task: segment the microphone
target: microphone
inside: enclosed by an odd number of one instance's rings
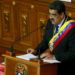
[[[41,60],[40,54],[40,50],[38,50],[38,60]]]
[[[13,42],[9,49],[9,51],[11,54],[9,55],[14,56],[15,56],[14,48],[15,44],[21,40],[22,39],[29,36],[30,35],[39,29],[42,29],[46,26],[43,25],[41,26],[40,26],[33,30],[27,34],[23,36],[18,38],[18,39]],[[39,56],[40,52],[40,49],[39,51],[38,58],[40,61],[40,54]]]
[[[43,63],[43,61],[40,55],[41,55],[40,50],[38,50],[38,60],[37,58],[38,62]]]

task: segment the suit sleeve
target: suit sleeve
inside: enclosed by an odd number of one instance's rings
[[[48,38],[52,35],[48,32],[51,30],[51,24],[49,19],[45,28],[45,35],[44,33],[43,39],[38,45],[35,49],[37,52],[37,54],[40,49],[40,53],[43,53],[46,49],[50,48],[48,46]]]

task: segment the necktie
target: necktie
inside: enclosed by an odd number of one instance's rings
[[[58,31],[58,27],[60,26],[56,25],[55,27],[56,29],[55,33],[59,32]]]
[[[54,33],[55,35],[58,31],[58,27],[60,26],[56,25],[54,29]]]

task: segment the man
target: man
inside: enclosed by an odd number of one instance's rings
[[[53,3],[49,4],[49,8],[50,18],[47,23],[46,28],[45,34],[42,41],[35,49],[35,51],[32,49],[31,49],[32,51],[31,52],[36,52],[38,54],[40,50],[40,52],[41,54],[42,52],[41,57],[49,58],[51,58],[49,59],[54,58],[60,61],[62,63],[58,64],[58,70],[57,75],[70,75],[74,74],[75,75],[75,21],[71,19],[71,18],[67,16],[65,10],[65,6],[63,2],[59,1],[54,1]],[[47,49],[49,48],[49,51],[47,52],[44,51]],[[57,28],[55,27],[59,27],[58,28],[57,34],[56,32]]]

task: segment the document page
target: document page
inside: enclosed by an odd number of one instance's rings
[[[60,61],[53,59],[43,59],[43,62],[50,63],[60,63]]]
[[[62,1],[71,2],[73,0],[59,0]]]
[[[43,62],[50,63],[60,63],[60,61],[56,60],[55,56],[51,57],[53,58],[45,58],[44,57]]]
[[[17,56],[15,57],[23,59],[27,60],[34,59],[38,57],[32,54],[28,53],[29,54],[19,55],[21,56]]]

